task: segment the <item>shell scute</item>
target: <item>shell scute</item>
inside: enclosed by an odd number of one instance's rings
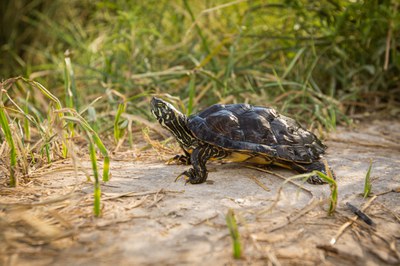
[[[288,117],[278,114],[273,108],[253,106],[246,104],[232,104],[226,105],[216,104],[195,115],[188,117],[188,127],[196,137],[202,141],[216,145],[225,149],[246,152],[253,152],[290,161],[306,162],[311,162],[317,160],[324,152],[326,148],[313,133],[303,128],[294,120]]]

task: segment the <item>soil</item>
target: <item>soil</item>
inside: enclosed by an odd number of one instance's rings
[[[98,218],[93,217],[93,186],[86,175],[91,172],[88,158],[82,158],[78,173],[74,173],[73,166],[70,160],[56,162],[17,188],[7,188],[5,174],[0,174],[0,265],[150,265],[154,264],[173,265],[337,265],[400,265],[400,121],[377,121],[358,124],[351,128],[341,128],[330,134],[325,142],[329,148],[325,157],[337,176],[338,192],[337,209],[333,215],[328,215],[329,200],[331,191],[329,185],[311,185],[298,180],[284,184],[284,179],[295,174],[291,171],[275,167],[267,168],[268,172],[248,168],[241,164],[208,163],[209,174],[208,182],[198,185],[185,184],[182,179],[174,183],[175,177],[189,167],[181,165],[168,165],[164,163],[169,155],[156,150],[140,151],[138,147],[132,150],[114,153],[111,162],[111,181],[102,184],[102,216]],[[225,220],[229,209],[233,210],[238,225],[242,254],[240,260],[232,257],[232,240]],[[372,194],[368,198],[363,197],[364,180],[371,161]],[[373,221],[371,226],[356,216],[345,203],[350,203],[363,211]]]

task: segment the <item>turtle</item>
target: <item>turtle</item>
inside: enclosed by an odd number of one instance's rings
[[[185,171],[177,177],[184,176],[187,182],[198,184],[205,182],[208,176],[206,164],[208,160],[221,160],[231,162],[244,162],[259,165],[275,165],[294,170],[300,173],[307,173],[316,170],[325,173],[325,164],[320,160],[327,147],[311,132],[305,129],[293,119],[278,113],[275,109],[269,107],[255,106],[246,103],[232,104],[215,104],[196,114],[188,116],[177,110],[172,104],[154,96],[151,101],[151,111],[162,127],[168,130],[176,139],[185,154],[177,155],[171,159],[181,164],[192,165],[192,168]],[[312,184],[321,184],[326,183],[318,175],[312,175],[307,181]]]

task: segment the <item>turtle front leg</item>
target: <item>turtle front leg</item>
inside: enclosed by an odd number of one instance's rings
[[[176,180],[181,176],[186,176],[186,183],[189,182],[192,184],[199,184],[205,182],[207,178],[208,174],[207,167],[206,169],[206,164],[209,159],[213,157],[221,157],[225,156],[224,151],[220,150],[215,147],[208,145],[200,146],[193,150],[190,157],[191,163],[193,167],[179,175]]]
[[[211,152],[206,152],[211,148],[206,145],[205,146],[201,146],[193,150],[193,151],[190,157],[190,160],[193,167],[186,171],[185,171],[177,177],[175,181],[180,177],[182,176],[186,176],[186,183],[190,182],[192,184],[199,184],[205,182],[207,178],[208,174],[207,170],[206,165],[207,160],[211,157]]]

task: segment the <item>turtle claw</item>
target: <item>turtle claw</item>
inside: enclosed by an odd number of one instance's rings
[[[169,159],[166,163],[167,165],[172,164],[185,165],[190,165],[190,157],[189,157],[185,155],[175,155],[175,156]]]
[[[182,176],[185,180],[185,186],[187,183],[196,184],[200,183],[205,182],[201,180],[203,179],[196,178],[195,170],[192,168],[191,168],[188,170],[183,172],[179,175],[176,177],[175,182],[181,178]]]
[[[190,177],[191,179],[190,172],[191,168],[189,171],[185,171],[180,174],[175,178],[174,182],[176,182],[180,179],[183,178],[185,181],[185,185],[190,182]]]

